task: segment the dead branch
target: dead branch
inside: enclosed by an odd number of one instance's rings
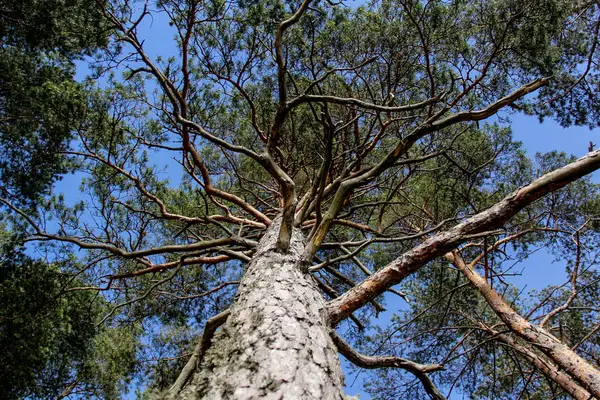
[[[212,339],[217,328],[224,324],[229,316],[231,310],[226,310],[209,319],[206,323],[201,339],[196,346],[190,358],[182,370],[175,382],[169,390],[169,394],[177,395],[183,388],[191,377],[198,366],[202,361],[204,355],[210,346]]]

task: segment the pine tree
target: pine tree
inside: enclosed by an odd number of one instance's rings
[[[600,152],[592,150],[579,160],[555,152],[530,160],[510,133],[510,117],[518,112],[558,120],[561,124],[597,126],[599,10],[596,3],[559,0],[429,1],[383,0],[356,7],[328,0],[279,1],[161,0],[156,3],[116,0],[76,6],[96,11],[110,40],[88,60],[91,77],[77,104],[76,125],[61,111],[55,119],[66,126],[57,145],[39,152],[53,160],[66,160],[82,179],[80,200],[45,194],[36,205],[23,205],[23,193],[44,191],[17,180],[6,180],[1,200],[10,216],[10,228],[58,263],[71,256],[77,264],[61,272],[78,278],[67,289],[94,293],[111,305],[97,323],[109,331],[139,324],[138,340],[147,346],[126,357],[138,361],[138,375],[146,389],[141,397],[228,399],[345,399],[339,353],[361,368],[381,369],[370,390],[381,398],[442,398],[456,386],[475,398],[514,398],[523,394],[544,398],[566,394],[578,399],[600,398],[600,370],[594,355],[597,346],[595,246],[599,208],[598,189],[587,176],[600,168]],[[537,246],[544,246],[566,262],[567,284],[525,298],[502,278],[509,265]],[[412,302],[409,310],[396,315],[386,328],[372,327],[372,318],[382,312],[392,296]],[[174,45],[156,54],[154,37],[174,37]],[[26,154],[10,154],[10,160],[27,160]],[[47,170],[50,177],[65,169]],[[18,126],[12,121],[5,132]]]

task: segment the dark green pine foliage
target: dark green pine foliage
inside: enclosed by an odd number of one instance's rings
[[[0,260],[0,349],[0,399],[54,399],[62,394],[77,393],[86,396],[100,396],[106,398],[116,398],[123,390],[130,374],[135,370],[135,354],[138,346],[136,326],[114,329],[96,326],[97,321],[109,310],[104,299],[89,291],[68,291],[82,282],[62,272],[65,267],[64,263],[48,263],[28,257],[7,233],[2,230]]]
[[[40,0],[18,1],[8,0],[0,4],[0,181],[24,202],[31,201],[40,193],[45,191],[58,174],[66,171],[68,167],[65,159],[58,152],[67,148],[74,128],[80,123],[85,105],[85,94],[83,86],[74,81],[75,61],[106,44],[107,29],[95,2],[55,0]]]
[[[81,124],[88,102],[85,86],[75,81],[75,62],[106,45],[108,36],[107,27],[95,2],[54,0],[8,1],[0,3],[0,180],[2,184],[1,196],[9,196],[17,203],[29,205],[47,191],[59,175],[69,170],[69,161],[60,152],[68,148],[75,128]],[[84,397],[97,396],[114,399],[124,390],[127,378],[135,369],[135,355],[138,347],[136,325],[109,330],[95,325],[109,309],[102,297],[93,292],[68,290],[83,283],[66,273],[80,268],[71,261],[47,262],[26,255],[16,236],[6,230],[3,224],[0,233],[0,390],[0,399],[36,398],[53,399],[69,393],[77,393]]]

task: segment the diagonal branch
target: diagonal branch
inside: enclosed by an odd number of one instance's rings
[[[553,381],[558,383],[561,387],[575,399],[580,400],[590,400],[590,394],[571,377],[556,366],[553,362],[542,355],[538,354],[529,348],[518,343],[512,336],[498,332],[487,326],[483,326],[483,329],[493,336],[499,341],[507,346],[511,347],[519,353],[539,370],[544,375]]]
[[[314,235],[310,237],[303,258],[306,263],[310,261],[324,239],[332,222],[343,208],[347,197],[355,188],[367,184],[389,168],[393,166],[400,157],[408,152],[417,141],[430,134],[458,123],[483,120],[495,114],[503,108],[544,86],[548,84],[550,78],[541,78],[522,86],[506,96],[480,110],[459,112],[448,116],[442,119],[434,120],[440,116],[434,116],[416,128],[402,140],[398,141],[394,149],[383,158],[379,163],[357,175],[344,181],[340,184],[328,210],[324,216],[318,229],[314,229]]]
[[[456,248],[470,236],[492,229],[500,228],[507,221],[528,205],[549,192],[555,191],[576,180],[600,168],[600,151],[594,151],[572,163],[546,174],[527,185],[518,189],[490,208],[469,218],[461,223],[446,231],[436,235],[410,250],[340,297],[330,302],[328,307],[330,315],[330,321],[334,325],[365,304],[371,299],[381,294],[390,287],[398,283],[430,261]]]
[[[181,391],[196,369],[210,345],[216,329],[225,323],[230,314],[230,310],[226,310],[210,318],[207,322],[201,339],[196,346],[191,356],[173,385],[169,390],[170,393],[176,395]]]
[[[458,252],[454,251],[446,255],[447,259],[476,287],[496,314],[514,334],[530,343],[555,363],[565,373],[569,375],[596,398],[600,398],[600,372],[584,359],[541,327],[531,324],[511,307],[489,284],[486,279],[476,272],[471,265],[466,264]]]

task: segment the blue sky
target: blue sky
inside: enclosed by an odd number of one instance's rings
[[[533,156],[538,152],[546,152],[554,150],[564,151],[577,156],[581,156],[587,153],[589,142],[600,143],[600,135],[598,130],[591,131],[584,127],[573,127],[565,129],[549,119],[541,125],[536,118],[520,115],[514,115],[512,127],[514,138],[522,142],[529,155]],[[524,269],[522,276],[512,278],[513,283],[521,287],[527,284],[527,289],[538,289],[547,285],[562,282],[565,278],[563,265],[553,264],[552,259],[547,253],[541,250],[531,256],[523,265]],[[165,18],[156,18],[141,25],[141,36],[145,39],[146,47],[151,57],[175,54],[170,27]],[[368,375],[363,373],[358,378],[352,387],[347,388],[348,394],[360,393],[362,400],[371,398],[362,389],[363,380]],[[78,196],[72,177],[60,182],[58,190],[66,193],[69,197]],[[379,316],[382,323],[391,315],[392,311],[405,307],[399,302],[393,299],[388,305],[389,311]],[[356,375],[348,374],[346,379],[348,384],[354,381]],[[78,76],[83,77],[86,72],[86,68],[80,68]],[[161,164],[175,165],[168,160],[161,160]],[[451,398],[462,398],[461,394],[455,393]],[[178,182],[179,176],[171,176],[172,181]],[[363,3],[361,0],[348,3],[356,5]],[[596,173],[595,180],[600,181]]]

